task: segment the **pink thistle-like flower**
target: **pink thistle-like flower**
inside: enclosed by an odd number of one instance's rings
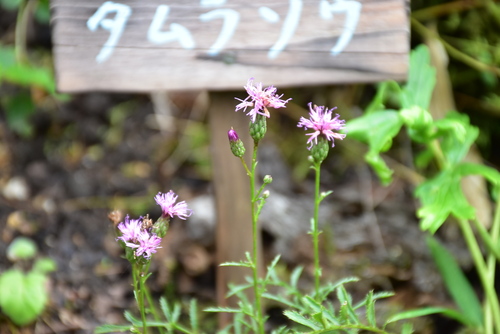
[[[228,131],[228,138],[230,142],[235,142],[239,140],[239,137],[236,131],[232,128]]]
[[[160,205],[164,217],[168,216],[172,218],[177,215],[179,218],[184,220],[192,214],[192,210],[188,209],[186,201],[182,201],[178,203],[175,203],[178,197],[171,189],[167,194],[159,192],[155,197],[155,200],[158,205]]]
[[[253,108],[246,114],[251,117],[251,121],[255,122],[257,114],[265,116],[269,118],[270,114],[267,107],[279,108],[283,108],[290,99],[285,100],[281,99],[282,95],[277,95],[277,90],[274,86],[270,86],[264,89],[262,87],[262,82],[254,86],[253,82],[254,78],[250,78],[247,82],[247,86],[244,86],[249,96],[243,100],[236,98],[237,100],[242,101],[236,107],[235,111],[238,111],[242,108],[245,113],[248,106]]]
[[[124,218],[124,222],[122,222],[117,226],[122,235],[116,239],[121,240],[125,242],[133,242],[137,241],[142,232],[142,219],[130,219],[128,215]]]
[[[155,234],[150,234],[145,231],[139,235],[138,240],[139,244],[126,243],[127,247],[135,248],[135,256],[142,256],[147,259],[151,257],[153,253],[156,253],[158,248],[162,248],[158,245],[160,245],[162,239]]]
[[[332,147],[334,147],[334,139],[338,139],[343,140],[347,135],[334,132],[345,128],[345,121],[340,119],[337,113],[332,120],[332,111],[336,109],[336,107],[329,110],[326,107],[313,105],[309,103],[310,114],[310,119],[306,119],[305,117],[301,117],[297,127],[302,127],[306,130],[311,128],[315,132],[306,134],[311,137],[306,142],[311,145],[307,148],[310,150],[314,144],[317,144],[318,136],[323,135],[327,140],[332,142]]]

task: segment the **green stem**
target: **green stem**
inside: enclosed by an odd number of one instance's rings
[[[141,316],[143,327],[143,334],[147,334],[147,329],[145,309],[144,300],[144,280],[142,270],[142,265],[137,263],[133,263],[133,282],[135,295],[138,306]]]
[[[256,312],[258,328],[258,333],[263,334],[265,333],[264,328],[261,300],[261,296],[260,285],[258,279],[258,231],[258,211],[256,194],[255,189],[255,181],[257,161],[258,142],[254,142],[254,146],[252,158],[252,169],[249,175],[250,181],[251,209],[252,213],[252,230],[253,246],[252,255],[253,263],[252,267],[254,290]]]
[[[161,320],[159,314],[153,301],[152,298],[149,288],[145,285],[144,286],[144,290],[147,301],[154,319],[158,322]],[[164,334],[164,328],[160,327],[158,327],[160,334]]]
[[[485,302],[484,310],[485,312],[485,334],[493,334],[494,321],[500,322],[500,319],[494,317],[493,312],[493,308],[492,304],[488,298]],[[495,214],[493,222],[490,233],[491,233],[491,238],[495,244],[497,244],[500,236],[500,195],[496,203],[496,207]],[[495,255],[490,253],[487,258],[488,282],[495,282],[496,259]]]
[[[320,301],[320,292],[319,294],[320,286],[320,282],[321,270],[319,258],[319,233],[320,235],[318,220],[319,222],[319,215],[320,193],[320,169],[321,163],[314,162],[315,178],[315,182],[314,213],[312,227],[313,248],[314,252],[314,265],[315,287],[315,297],[316,301]]]
[[[431,38],[438,39],[442,43],[444,47],[447,51],[450,56],[463,63],[479,71],[486,71],[491,72],[500,77],[500,68],[481,62],[468,55],[464,53],[452,46],[441,38],[438,34],[431,30],[427,28],[422,24],[414,18],[412,16],[411,20],[411,24],[415,31],[421,35],[426,38]]]
[[[488,302],[491,308],[493,319],[500,319],[500,304],[494,286],[494,282],[490,280],[491,274],[489,273],[484,260],[478,244],[471,227],[467,220],[463,219],[457,219],[474,262]],[[497,333],[500,333],[500,321],[497,320],[494,325]]]

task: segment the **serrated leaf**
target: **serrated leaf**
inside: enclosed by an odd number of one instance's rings
[[[410,66],[407,84],[403,87],[403,91],[401,95],[402,108],[409,108],[413,106],[418,106],[426,110],[428,109],[436,81],[436,72],[430,63],[430,54],[428,48],[424,45],[419,45],[410,53]]]
[[[369,150],[365,157],[366,161],[370,164],[384,184],[390,183],[392,171],[387,166],[380,156],[380,153],[388,150],[392,145],[392,140],[399,132],[404,122],[397,111],[391,110],[385,110],[367,114],[347,122],[346,126],[346,130],[350,137],[369,144]]]
[[[430,142],[433,138],[435,128],[432,116],[428,111],[418,106],[413,106],[410,108],[400,110],[400,115],[408,129],[408,133],[411,139],[416,142],[421,143],[426,143]]]
[[[313,330],[320,330],[321,328],[318,324],[307,318],[295,311],[285,310],[283,313],[286,317],[295,322],[304,326],[312,329]]]
[[[271,300],[273,300],[288,306],[292,308],[300,308],[300,305],[294,303],[283,297],[278,295],[273,295],[268,293],[264,293],[263,292],[262,297]]]
[[[199,331],[198,330],[198,315],[197,310],[198,312],[197,304],[197,300],[194,298],[190,299],[189,315],[191,329],[195,332]]]
[[[441,140],[441,149],[449,164],[459,164],[467,154],[471,146],[477,138],[479,134],[479,129],[476,127],[471,125],[469,121],[469,116],[455,112],[449,112],[445,118],[435,121],[435,125],[438,129]]]
[[[427,243],[433,258],[444,281],[447,289],[460,310],[463,317],[462,321],[466,321],[464,324],[471,326],[478,327],[482,325],[483,319],[483,314],[481,304],[471,285],[463,273],[452,254],[447,249],[440,245],[438,241],[430,235],[427,239]]]
[[[423,231],[429,230],[431,233],[435,233],[448,217],[451,214],[462,219],[472,219],[475,215],[475,209],[469,204],[462,191],[460,183],[461,175],[456,165],[455,168],[448,169],[442,171],[433,178],[425,181],[416,188],[415,192],[415,196],[421,200],[422,206],[417,212],[417,216],[421,219],[420,226]]]
[[[375,309],[374,304],[375,306],[375,300],[373,297],[373,290],[371,290],[368,294],[366,298],[365,307],[366,305],[366,317],[369,325],[374,326],[376,326],[376,322]]]

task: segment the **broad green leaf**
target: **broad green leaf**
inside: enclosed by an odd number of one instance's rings
[[[0,277],[0,306],[3,312],[16,324],[20,326],[26,325],[35,320],[43,311],[48,298],[48,294],[45,287],[47,278],[43,274],[36,272],[32,272],[25,274],[19,270],[15,269],[11,269],[4,272]]]
[[[39,68],[26,65],[15,64],[8,67],[0,67],[0,79],[5,80],[12,83],[17,84],[24,86],[37,86],[43,89],[52,94],[55,93],[55,83],[54,78],[50,70],[46,68]]]
[[[320,325],[313,321],[307,318],[295,311],[286,310],[283,312],[286,317],[295,322],[302,325],[312,329],[313,330],[319,330],[321,329]]]
[[[372,166],[384,185],[392,181],[391,177],[392,173],[380,156],[380,153],[388,150],[392,145],[392,140],[399,132],[403,124],[403,120],[397,111],[391,110],[384,110],[370,113],[349,121],[346,126],[346,130],[350,137],[369,144],[369,150],[365,157],[366,161]]]
[[[425,181],[416,188],[415,192],[415,196],[421,199],[422,206],[417,212],[418,217],[421,218],[420,226],[423,231],[428,230],[432,233],[435,233],[448,217],[451,213],[458,218],[467,219],[472,219],[475,215],[475,209],[469,204],[462,191],[460,181],[462,176],[457,167],[442,171],[433,178]]]
[[[428,48],[424,45],[420,45],[411,52],[410,59],[410,66],[407,83],[403,88],[401,99],[403,109],[404,108],[409,108],[413,106],[418,106],[425,110],[429,108],[430,101],[436,80],[436,71],[430,64],[430,54]]]
[[[410,323],[404,323],[402,327],[401,334],[412,334],[413,332],[413,325]]]
[[[34,241],[28,238],[24,237],[18,237],[14,239],[7,249],[7,258],[12,261],[31,259],[36,255],[37,251],[37,247]]]
[[[441,139],[441,148],[449,164],[453,165],[461,162],[468,152],[471,146],[477,138],[479,134],[479,131],[477,127],[470,125],[469,118],[467,115],[454,112],[449,112],[444,119],[436,120],[435,125],[438,130],[438,134]]]
[[[28,93],[24,92],[16,95],[5,100],[4,108],[6,109],[6,117],[8,125],[12,129],[16,132],[24,137],[30,137],[33,133],[33,126],[30,121],[30,117],[35,111],[35,106],[32,101],[31,97]]]
[[[408,129],[408,133],[411,139],[419,143],[427,143],[433,139],[434,130],[434,126],[432,116],[428,111],[416,105],[409,108],[403,109],[400,111],[400,115]]]
[[[472,163],[460,163],[456,168],[456,172],[459,176],[463,177],[469,175],[480,175],[482,176],[494,185],[500,184],[500,172],[493,168],[484,165]]]
[[[57,269],[57,265],[55,261],[49,258],[43,257],[45,258],[40,258],[36,260],[33,266],[33,271],[35,271],[41,273],[47,273],[55,271]]]
[[[465,325],[477,327],[482,325],[483,314],[481,304],[476,295],[472,287],[464,275],[452,254],[445,248],[434,238],[430,236],[427,239],[427,244],[431,251],[432,256],[445,283],[447,289],[462,312],[462,321]]]
[[[18,9],[20,5],[22,0],[0,0],[0,6],[9,11],[13,11]]]

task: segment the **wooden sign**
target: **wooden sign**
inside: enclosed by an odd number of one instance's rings
[[[116,2],[97,0],[52,0],[54,56],[58,88],[62,93],[94,90],[143,92],[174,89],[207,89],[214,90],[241,89],[249,77],[255,77],[257,81],[282,87],[321,84],[357,82],[371,82],[389,79],[405,79],[408,66],[409,29],[404,0],[271,0],[265,1],[229,0],[123,0]]]

